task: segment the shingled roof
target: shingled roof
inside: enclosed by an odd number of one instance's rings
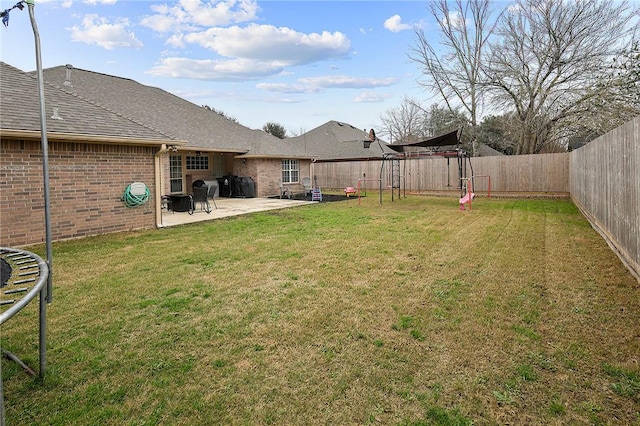
[[[146,144],[179,143],[167,135],[143,125],[103,107],[48,84],[43,84],[44,90],[47,137],[53,140],[74,140]],[[36,77],[0,61],[0,85],[1,89],[0,104],[0,133],[4,136],[40,138],[41,125],[38,83]]]
[[[187,148],[197,150],[237,153],[255,157],[270,157],[309,158],[305,152],[285,144],[282,140],[261,130],[253,130],[226,118],[215,112],[199,106],[159,88],[147,86],[130,79],[76,68],[70,65],[47,68],[43,72],[46,81],[105,107],[175,138],[187,141]]]
[[[357,128],[350,124],[336,121],[330,121],[314,129],[299,136],[285,139],[292,144],[306,150],[320,161],[334,161],[380,159],[387,155],[396,153],[388,147],[387,143],[378,139],[370,144],[369,148],[365,148],[365,141],[369,141],[369,136],[367,132]]]

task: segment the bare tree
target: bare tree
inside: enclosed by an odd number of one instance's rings
[[[402,141],[406,142],[415,141],[419,138],[430,136],[427,131],[426,122],[427,111],[414,99],[405,97],[402,103],[399,107],[388,110],[381,118],[382,126],[378,133],[382,136],[388,137],[390,143]]]
[[[478,123],[483,93],[483,76],[482,69],[489,38],[494,30],[497,17],[492,16],[491,4],[490,0],[472,0],[468,1],[456,0],[451,7],[449,0],[439,0],[430,3],[430,12],[439,24],[441,37],[439,46],[432,44],[421,29],[416,30],[417,41],[410,51],[409,58],[421,65],[424,80],[419,83],[432,93],[442,99],[452,112],[459,106],[468,116],[471,128],[472,151],[475,151],[475,130]]]
[[[300,136],[307,132],[307,129],[303,127],[301,127],[297,130],[294,130],[290,131],[290,132],[292,136],[290,137],[295,137]]]
[[[405,97],[402,104],[397,108],[390,109],[381,117],[382,125],[378,133],[389,138],[390,143],[399,142],[411,142],[443,134],[455,129],[461,130],[461,142],[469,148],[471,141],[467,117],[458,108],[450,109],[433,103],[428,109],[423,107],[418,101],[412,98]]]
[[[613,2],[605,0],[559,1],[537,0],[517,0],[516,4],[510,7],[499,28],[500,42],[493,44],[490,64],[486,69],[492,91],[494,105],[500,105],[501,112],[514,112],[517,120],[517,154],[539,153],[545,145],[562,143],[570,138],[575,128],[596,115],[610,113],[626,103],[624,99],[615,100],[615,93],[624,92],[615,88],[621,83],[604,65],[620,51],[621,44],[628,43],[634,28],[634,12],[625,1]]]

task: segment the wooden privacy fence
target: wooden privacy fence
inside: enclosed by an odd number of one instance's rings
[[[640,281],[640,116],[597,139],[570,154],[570,192],[574,202],[633,273]]]
[[[475,157],[465,164],[467,177],[483,176],[474,180],[474,191],[487,192],[490,178],[492,193],[564,193],[569,194],[569,153],[554,154],[486,157]],[[412,158],[399,161],[401,186],[411,192],[422,192],[456,190],[459,186],[458,158],[430,157]],[[356,188],[358,179],[366,179],[368,188],[376,188],[376,183],[370,180],[380,179],[382,173],[383,188],[390,188],[392,184],[392,168],[391,161],[386,161],[382,170],[382,160],[315,163],[314,172],[318,179],[318,186],[326,188],[342,189],[351,186]]]

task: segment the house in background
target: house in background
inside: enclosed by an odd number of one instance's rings
[[[312,175],[310,170],[312,157],[304,150],[261,130],[252,130],[218,114],[158,88],[147,86],[130,79],[75,68],[71,65],[45,69],[43,73],[45,82],[95,103],[143,125],[156,130],[175,139],[187,141],[184,145],[177,145],[162,154],[161,195],[192,193],[192,182],[197,180],[222,181],[224,177],[249,177],[254,183],[256,197],[280,195],[280,181],[289,186],[302,187],[301,180]]]
[[[159,222],[160,212],[155,202],[161,192],[159,176],[160,154],[169,145],[180,148],[185,142],[84,99],[44,83],[44,90],[49,160],[51,220],[53,238],[59,240],[111,232],[155,227]],[[40,109],[38,84],[36,78],[0,61],[0,246],[20,246],[45,241]],[[134,182],[143,182],[149,190],[149,201],[138,208],[127,208],[121,199],[127,186]]]
[[[337,121],[330,121],[299,136],[285,139],[293,145],[313,156],[317,162],[382,160],[385,155],[391,155],[397,153],[389,148],[387,143],[376,137],[374,141],[370,141],[369,132],[364,129],[359,129],[350,124]]]

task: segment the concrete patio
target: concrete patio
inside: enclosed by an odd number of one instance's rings
[[[251,213],[255,212],[273,210],[318,203],[313,201],[307,201],[273,198],[215,198],[216,208],[210,200],[212,211],[208,214],[200,208],[200,203],[196,203],[196,207],[195,212],[191,215],[186,212],[177,212],[162,210],[162,223],[163,227],[168,227],[185,224],[211,220]]]

